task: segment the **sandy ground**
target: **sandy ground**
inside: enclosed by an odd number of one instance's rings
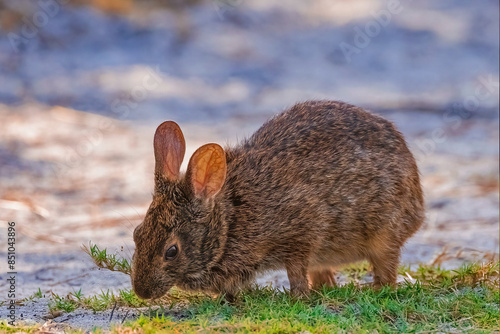
[[[41,288],[43,292],[65,294],[81,288],[84,295],[130,287],[129,279],[123,274],[97,270],[79,247],[90,240],[129,258],[133,252],[132,231],[141,221],[151,198],[153,161],[152,138],[156,126],[163,120],[174,119],[182,126],[188,146],[186,157],[206,141],[232,145],[255,130],[270,116],[299,100],[320,98],[339,99],[367,107],[395,122],[406,137],[419,163],[426,198],[428,218],[425,227],[407,244],[402,258],[405,263],[429,262],[446,247],[456,259],[443,264],[451,267],[489,252],[498,253],[499,231],[498,3],[494,1],[444,1],[438,5],[430,1],[402,2],[402,10],[364,47],[346,59],[340,45],[345,42],[355,46],[356,31],[375,19],[369,13],[387,9],[384,1],[356,1],[350,3],[321,1],[306,7],[292,0],[287,7],[272,1],[235,2],[229,7],[216,1],[187,11],[191,32],[189,38],[180,42],[171,12],[134,13],[128,18],[108,16],[90,9],[61,9],[36,36],[25,40],[21,51],[14,49],[6,31],[0,38],[0,258],[5,258],[7,220],[17,222],[17,298],[25,298]],[[81,311],[70,316],[64,315],[53,320],[87,328],[109,324],[109,312],[97,315]],[[22,306],[23,318],[41,322],[48,315],[45,299]],[[261,284],[287,285],[286,277],[280,272],[267,274],[259,279]],[[7,299],[6,261],[0,261],[0,300]],[[117,309],[116,320],[120,322],[126,311]],[[1,308],[0,319],[5,318],[5,308]]]

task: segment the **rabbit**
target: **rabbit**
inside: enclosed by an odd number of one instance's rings
[[[191,156],[186,173],[179,172],[185,153],[185,142],[182,131],[175,122],[167,121],[158,126],[154,137],[155,177],[153,198],[144,220],[134,231],[133,236],[136,247],[133,259],[131,279],[135,293],[144,300],[162,297],[173,285],[186,290],[225,295],[227,300],[233,300],[241,289],[249,285],[258,273],[279,269],[286,269],[292,296],[307,296],[311,289],[334,284],[335,267],[358,260],[369,260],[374,270],[374,286],[395,285],[401,249],[407,239],[418,230],[424,219],[424,201],[416,162],[403,137],[390,122],[359,107],[338,101],[306,101],[298,104],[270,119],[249,138],[236,147],[223,148],[215,143],[203,145]]]

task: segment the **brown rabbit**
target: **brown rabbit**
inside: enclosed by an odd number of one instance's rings
[[[311,101],[298,104],[269,120],[252,136],[237,147],[224,149],[216,144],[205,144],[192,155],[185,175],[179,172],[185,151],[185,142],[178,124],[169,121],[159,125],[154,138],[155,168],[155,188],[152,203],[143,222],[134,231],[136,249],[133,260],[132,283],[136,294],[143,298],[159,298],[175,285],[183,289],[225,294],[229,300],[259,272],[286,268],[292,294],[301,295],[309,292],[308,275],[313,287],[334,283],[333,266],[368,258],[373,266],[376,285],[395,284],[401,248],[404,243],[421,225],[424,219],[424,204],[417,165],[402,136],[389,121],[346,103],[331,101]]]

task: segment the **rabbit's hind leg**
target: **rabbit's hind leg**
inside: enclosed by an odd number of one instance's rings
[[[380,250],[373,250],[369,257],[369,260],[373,267],[374,277],[374,284],[375,288],[379,288],[385,285],[395,285],[397,280],[397,275],[399,263],[400,253],[399,247],[396,248]]]
[[[312,289],[319,289],[323,287],[323,286],[332,287],[336,286],[335,275],[335,271],[331,268],[323,268],[319,269],[309,270],[309,279]]]

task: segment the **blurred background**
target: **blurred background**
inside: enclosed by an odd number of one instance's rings
[[[0,0],[0,221],[0,241],[5,245],[7,221],[16,221],[20,293],[31,294],[41,286],[58,291],[72,291],[73,287],[81,287],[85,293],[130,285],[128,278],[112,273],[96,272],[79,247],[90,240],[130,258],[133,251],[132,230],[140,223],[151,200],[153,163],[152,140],[156,126],[165,120],[175,120],[183,128],[188,147],[186,160],[197,147],[208,142],[234,144],[257,129],[267,118],[298,101],[313,99],[338,99],[370,109],[395,122],[405,136],[420,165],[428,212],[427,224],[408,244],[403,257],[404,262],[462,261],[499,253],[499,0],[416,0],[318,0],[312,1],[284,0]],[[6,288],[2,261],[0,293]]]

